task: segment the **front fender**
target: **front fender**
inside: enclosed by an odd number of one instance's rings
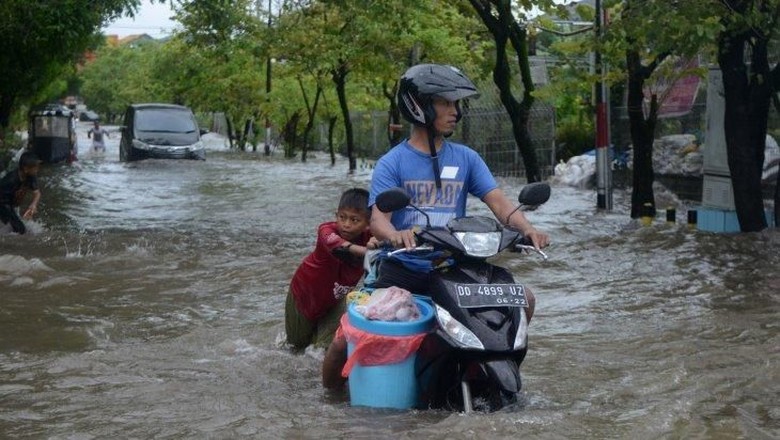
[[[487,375],[497,384],[500,389],[509,393],[518,393],[522,389],[522,385],[520,373],[518,365],[514,360],[498,360],[496,361],[491,361],[483,363]]]

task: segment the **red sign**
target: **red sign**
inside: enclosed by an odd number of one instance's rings
[[[684,74],[690,72],[699,67],[698,58],[688,59],[677,59],[671,62],[672,66],[659,66],[659,69],[664,68],[671,72],[667,75],[661,75],[654,81],[648,81],[645,86],[644,91],[645,98],[643,104],[646,116],[647,114],[652,94],[655,94],[660,105],[658,116],[660,118],[676,117],[684,115],[691,111],[696,98],[700,82],[699,76],[695,74]]]

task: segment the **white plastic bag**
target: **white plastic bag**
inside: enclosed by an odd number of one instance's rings
[[[356,311],[370,320],[393,321],[412,321],[420,319],[420,313],[419,309],[415,303],[412,294],[408,291],[399,287],[391,286],[392,287],[376,289],[372,294],[369,301],[365,305],[355,306]]]

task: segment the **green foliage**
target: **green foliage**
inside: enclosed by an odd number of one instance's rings
[[[162,44],[155,42],[147,42],[137,46],[103,47],[97,51],[97,61],[86,64],[79,75],[83,83],[81,90],[81,96],[87,104],[89,108],[104,116],[115,115],[121,115],[129,104],[141,102],[164,102],[168,100],[157,91],[162,88],[159,77],[153,74],[153,62]]]
[[[10,132],[4,139],[0,140],[0,172],[1,172],[8,168],[14,156],[17,151],[26,147],[26,141],[21,138],[16,132]]]
[[[594,148],[595,134],[595,128],[592,119],[586,114],[583,118],[575,118],[571,117],[559,122],[556,127],[556,158],[565,162],[571,157],[579,155]]]
[[[251,7],[257,3],[255,0],[203,0],[191,1],[179,0],[175,17],[184,27],[184,35],[189,44],[202,48],[227,53],[224,49],[231,47],[236,43],[240,44],[254,39],[262,25],[254,14],[250,13]]]
[[[294,2],[277,21],[278,25],[273,32],[275,36],[274,54],[285,61],[285,71],[297,78],[303,78],[308,90],[314,90],[318,84],[325,91],[322,112],[326,117],[373,108],[389,107],[383,92],[391,87],[411,62],[446,62],[466,68],[475,65],[481,52],[472,50],[476,45],[468,39],[474,37],[475,21],[462,13],[465,1],[451,2],[404,0],[395,2],[358,1],[354,2],[324,1],[308,1]],[[306,110],[301,98],[293,98],[291,85],[284,89],[291,92],[285,96],[284,112],[290,116]],[[348,108],[342,108],[337,100],[337,89],[343,79]]]
[[[85,51],[99,42],[98,33],[102,25],[124,13],[133,14],[140,0],[106,0],[53,2],[44,0],[5,0],[0,3],[0,32],[3,36],[0,40],[0,123],[0,129],[8,126],[10,113],[18,101],[24,103],[35,103],[49,98],[53,89],[49,88],[53,81],[64,76]]]
[[[336,116],[343,122],[332,74],[343,67],[345,75],[345,94],[350,112],[389,107],[387,93],[411,62],[443,62],[458,65],[477,81],[491,76],[496,46],[469,0],[400,0],[395,2],[314,0],[274,1],[272,26],[268,26],[264,0],[176,0],[176,17],[184,29],[170,40],[132,47],[100,47],[96,62],[86,65],[78,77],[81,82],[81,93],[90,107],[102,113],[120,113],[129,102],[162,101],[188,104],[197,112],[224,111],[239,129],[248,118],[261,125],[268,116],[277,134],[296,115],[302,119],[297,127],[299,136],[307,123],[309,106],[318,89],[323,92],[314,118],[322,122]],[[630,1],[604,1],[612,19],[604,39],[596,40],[590,32],[569,38],[553,37],[546,32],[537,35],[557,63],[549,69],[553,82],[533,95],[554,104],[562,129],[558,130],[569,145],[577,145],[589,130],[591,87],[595,79],[588,71],[587,53],[599,47],[610,66],[608,81],[624,83],[625,50],[638,47],[647,62],[663,51],[694,53],[707,41],[712,42],[723,25],[714,13],[702,13],[714,2],[675,2],[672,9],[665,0]],[[482,0],[486,3],[510,5],[520,24],[527,25],[531,6],[577,20],[593,19],[593,8],[584,4],[569,10],[551,0]],[[25,84],[40,82],[32,95],[50,97],[62,93],[64,85],[51,79],[65,78],[75,56],[83,51],[73,51],[55,65],[26,77]],[[0,16],[1,29],[19,31],[19,23],[40,13],[36,23],[45,21],[47,13],[36,6],[43,3],[9,0],[0,4],[0,14],[9,10],[16,27],[7,27],[4,14]],[[101,12],[92,17],[93,31],[109,18],[134,9],[138,1],[93,1]],[[272,93],[266,94],[266,61],[272,57]],[[67,33],[72,22],[67,21],[49,27]],[[73,13],[83,25],[87,11],[75,7]],[[77,41],[98,47],[89,35]],[[15,46],[5,46],[10,53],[23,44],[17,36]],[[32,4],[31,12],[21,15],[22,4]],[[515,60],[510,61],[513,76],[520,68]],[[543,26],[553,26],[552,20],[539,19]],[[522,92],[522,87],[515,83],[512,90]],[[7,71],[6,78],[19,76]]]

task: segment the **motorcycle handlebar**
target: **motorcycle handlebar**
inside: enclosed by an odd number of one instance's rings
[[[539,253],[538,254],[545,260],[549,259],[548,258],[547,254],[542,250],[535,247],[529,237],[524,236],[522,239],[518,240],[512,248],[512,251],[517,252],[522,252],[522,251]]]
[[[388,240],[383,240],[379,242],[378,242],[376,246],[376,249],[388,248],[393,247],[391,242]]]
[[[519,245],[528,246],[533,246],[533,243],[530,237],[526,236],[524,236],[515,244]]]

